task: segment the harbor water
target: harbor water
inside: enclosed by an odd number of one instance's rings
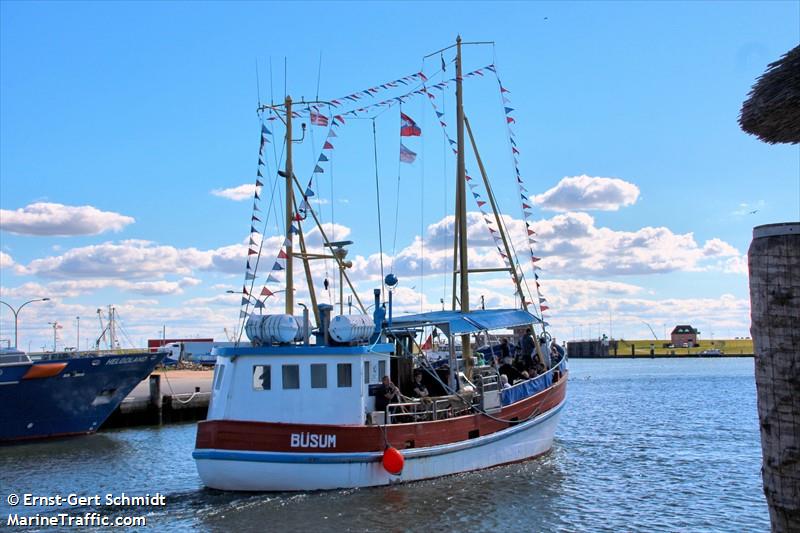
[[[0,448],[0,513],[4,531],[9,514],[30,515],[95,511],[112,516],[145,515],[148,524],[139,530],[206,531],[407,531],[439,530],[472,531],[507,529],[526,531],[769,531],[769,518],[760,478],[761,455],[752,358],[689,359],[572,360],[568,400],[551,454],[528,462],[434,480],[380,488],[294,494],[225,493],[202,488],[191,455],[195,434],[195,424],[107,431],[90,437]],[[91,506],[74,511],[67,508],[10,506],[7,499],[9,494],[74,495],[165,495],[165,506]],[[25,527],[27,531],[45,528]]]

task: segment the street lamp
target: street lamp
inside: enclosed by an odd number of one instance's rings
[[[14,345],[15,349],[18,349],[18,315],[22,308],[26,305],[33,302],[42,301],[48,301],[51,299],[48,297],[45,298],[33,299],[25,302],[19,306],[16,310],[9,304],[1,300],[0,302],[8,307],[12,312],[14,316],[15,330],[15,336]]]

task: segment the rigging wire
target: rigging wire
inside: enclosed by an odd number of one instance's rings
[[[391,263],[391,272],[394,272],[394,265],[396,254],[396,250],[397,232],[399,224],[400,189],[401,183],[401,168],[402,162],[398,156],[397,165],[397,183],[395,199],[395,214],[392,246]],[[399,107],[399,112],[402,113],[402,104]],[[402,129],[402,118],[400,118],[400,125]],[[402,144],[402,135],[399,142]]]
[[[378,166],[377,145],[377,139],[375,119],[373,117],[372,122],[374,155],[375,174],[376,200],[378,219],[379,248],[381,275],[381,283],[382,299],[385,299],[385,285],[382,281],[385,279],[384,274],[383,250],[382,239],[382,219],[379,186]]]

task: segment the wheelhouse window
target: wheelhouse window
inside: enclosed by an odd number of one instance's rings
[[[337,365],[337,381],[338,387],[343,388],[347,388],[352,386],[352,364],[348,363],[341,363]]]
[[[299,365],[282,365],[282,381],[283,389],[300,389],[299,371]]]
[[[215,370],[216,374],[214,386],[215,391],[220,389],[224,373],[225,365],[217,365]]]
[[[364,361],[363,374],[364,372],[364,384],[368,384],[370,380],[369,372],[370,370],[370,363],[367,359],[367,361]]]
[[[253,365],[253,390],[271,390],[271,366],[267,365]]]
[[[382,380],[383,376],[387,376],[386,369],[386,361],[382,360],[378,362],[379,375],[377,379]]]
[[[327,388],[327,364],[310,364],[311,382],[311,388]]]

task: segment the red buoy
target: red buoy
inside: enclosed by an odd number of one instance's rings
[[[389,474],[397,475],[401,473],[404,465],[404,457],[395,447],[387,447],[384,452],[382,460],[383,467]]]

